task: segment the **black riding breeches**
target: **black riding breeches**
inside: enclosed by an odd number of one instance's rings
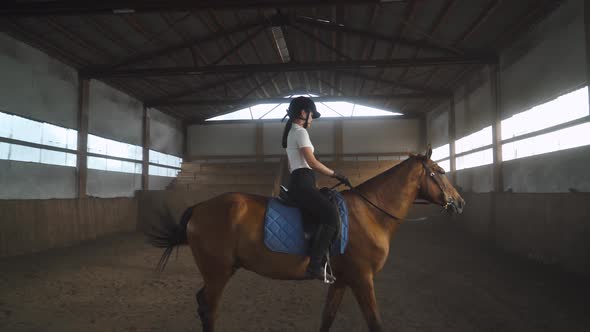
[[[324,224],[337,229],[338,227],[339,218],[337,209],[331,201],[327,197],[320,193],[315,184],[315,176],[313,170],[306,168],[300,168],[293,171],[290,176],[289,189],[289,194],[302,210],[304,215],[308,216],[312,219],[311,221],[317,224]]]

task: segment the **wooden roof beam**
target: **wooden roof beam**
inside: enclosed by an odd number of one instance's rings
[[[150,104],[146,104],[150,107],[190,106],[202,106],[206,105],[225,106],[244,106],[260,104],[283,103],[290,101],[290,98],[285,98],[280,97],[276,98],[265,98],[261,99],[253,98],[234,98],[212,99],[196,99]],[[316,102],[334,102],[349,101],[353,102],[364,101],[388,100],[393,99],[403,100],[432,98],[439,99],[449,98],[449,94],[399,93],[401,94],[377,95],[343,96],[329,96],[313,97],[312,99]]]
[[[476,56],[438,57],[387,59],[369,60],[331,61],[314,62],[255,64],[231,65],[173,67],[164,67],[118,70],[82,71],[83,76],[89,78],[111,78],[115,77],[136,78],[163,76],[196,75],[211,75],[268,72],[295,72],[318,71],[374,69],[392,67],[431,67],[453,65],[494,64],[499,62],[496,55],[482,55]]]
[[[378,4],[382,0],[296,0],[284,1],[262,0],[206,0],[202,1],[188,0],[112,0],[90,1],[68,0],[56,0],[52,1],[7,1],[0,4],[0,17],[62,16],[77,15],[120,14],[130,14],[142,12],[181,11],[214,10],[230,10],[268,8],[285,8],[308,7],[339,5],[355,5]]]

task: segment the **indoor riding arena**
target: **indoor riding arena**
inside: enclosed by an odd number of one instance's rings
[[[590,122],[588,84],[590,72],[590,2],[581,0],[292,0],[116,1],[22,0],[0,2],[0,331],[396,331],[400,332],[487,331],[590,331]],[[304,279],[313,241],[320,237],[298,207],[289,206],[278,198],[291,181],[289,156],[282,145],[284,127],[302,120],[312,142],[317,188],[330,187],[341,222],[329,256],[335,283]],[[311,109],[302,109],[308,118],[284,119],[292,99],[310,97],[321,117],[310,122]],[[277,250],[270,238],[301,243],[302,253]],[[351,186],[318,172],[320,163],[350,180]],[[279,220],[288,228],[267,232]],[[299,219],[277,219],[285,210]]]

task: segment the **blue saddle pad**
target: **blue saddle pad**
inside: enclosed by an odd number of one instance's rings
[[[265,244],[271,251],[306,256],[308,252],[309,242],[305,237],[301,211],[299,208],[287,206],[283,204],[276,198],[271,198],[268,203],[265,216],[264,237]],[[346,204],[341,194],[337,192],[335,196],[337,203],[341,221],[341,234],[338,239],[334,241],[331,250],[332,255],[343,254],[348,241],[348,213]]]

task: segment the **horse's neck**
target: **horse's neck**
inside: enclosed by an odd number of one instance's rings
[[[420,177],[422,169],[420,164],[414,160],[408,160],[368,180],[357,187],[364,195],[381,208],[395,216],[402,219],[405,218],[414,201],[418,196]],[[381,221],[385,222],[385,219],[392,219],[379,211],[375,211],[375,217]],[[390,224],[392,220],[388,220]]]

